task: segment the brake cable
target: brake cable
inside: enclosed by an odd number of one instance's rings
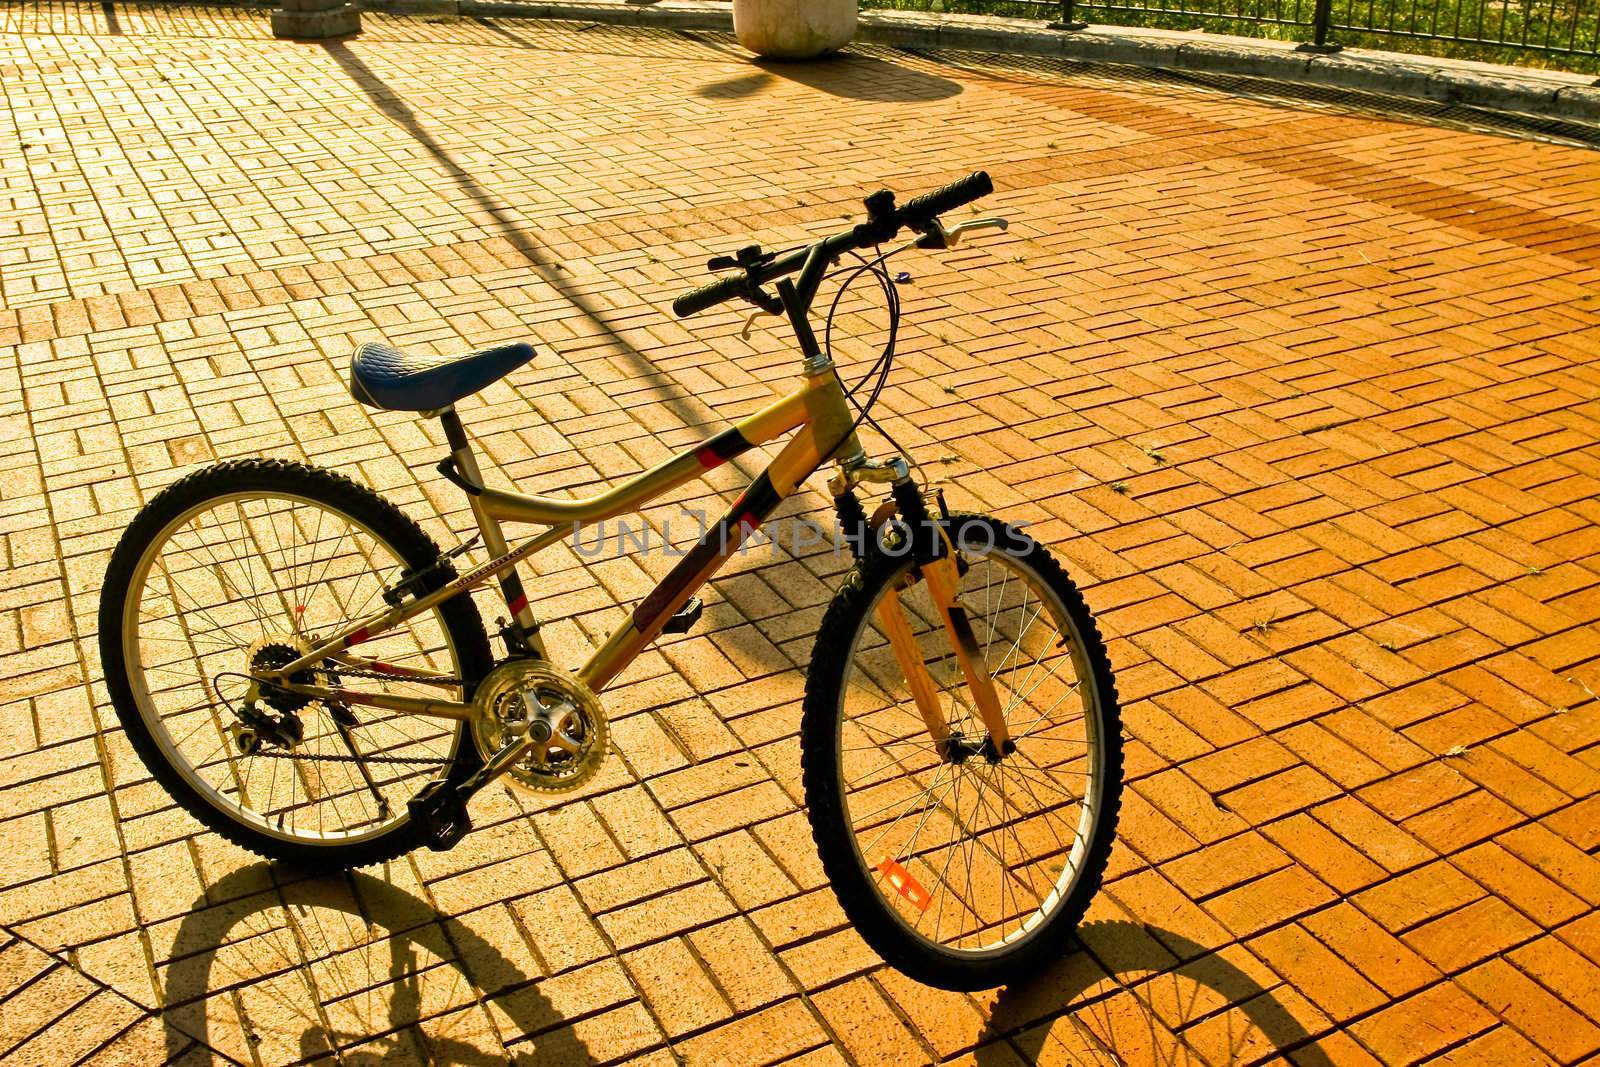
[[[920,480],[926,481],[920,462],[871,416],[871,411],[887,383],[897,351],[898,329],[901,313],[898,288],[884,265],[889,257],[910,246],[900,245],[881,252],[870,261],[852,249],[850,253],[861,265],[840,268],[830,272],[825,278],[846,276],[830,304],[825,323],[823,346],[848,400],[858,412],[849,429],[853,433],[864,423],[879,434],[916,469]],[[846,386],[837,368],[831,343],[834,318],[846,292],[864,273],[873,275],[884,295],[889,316],[888,337],[876,360],[853,385]],[[856,394],[872,379],[873,385],[864,403],[857,400]]]

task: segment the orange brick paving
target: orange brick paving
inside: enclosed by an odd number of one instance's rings
[[[0,457],[0,618],[0,1049],[18,1062],[397,1060],[893,1063],[1578,1062],[1600,1051],[1600,294],[1600,158],[1587,150],[1046,64],[869,51],[822,66],[757,68],[724,38],[518,21],[368,18],[361,39],[324,46],[271,41],[261,12],[55,3],[0,6]],[[1076,950],[1037,982],[974,998],[933,992],[882,969],[842,920],[823,882],[798,802],[798,671],[841,566],[831,554],[748,556],[716,583],[701,627],[646,654],[609,697],[617,755],[584,793],[541,804],[492,788],[464,845],[344,879],[267,867],[198,829],[150,782],[118,732],[97,674],[93,611],[106,556],[135,507],[182,471],[216,457],[269,453],[340,467],[387,491],[442,539],[471,521],[436,473],[438,430],[348,400],[343,365],[357,338],[450,350],[532,337],[543,351],[535,365],[462,407],[501,476],[546,492],[624,477],[788,386],[792,356],[730,309],[685,329],[666,303],[745,234],[775,245],[833,228],[879,183],[914,193],[987,165],[1014,230],[970,251],[912,262],[902,365],[884,402],[894,429],[959,502],[1025,520],[1071,564],[1112,643],[1129,739],[1125,816],[1109,879]],[[529,584],[555,650],[571,663],[671,564],[663,555],[588,561],[558,548]],[[676,502],[709,507],[739,484],[727,469]]]

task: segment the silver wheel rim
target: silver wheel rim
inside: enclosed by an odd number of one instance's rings
[[[869,634],[880,662],[890,653],[876,619],[878,607],[909,567],[901,568],[874,598],[852,642],[841,682],[835,752],[842,816],[861,872],[901,931],[938,951],[958,957],[984,958],[1014,951],[1039,932],[1072,893],[1082,875],[1104,799],[1104,757],[1100,740],[1101,698],[1082,638],[1061,599],[1006,551],[994,546],[982,554],[962,553],[973,564],[962,581],[962,593],[1018,749],[993,766],[976,754],[958,766],[939,760],[901,673],[898,690],[873,680],[878,696],[856,701],[859,709],[899,697],[868,730],[851,713],[852,694]],[[940,624],[933,622],[924,582],[917,582],[901,599],[937,686],[947,721],[980,741],[984,734]],[[1002,647],[1008,600],[1015,600],[1018,639]],[[1055,657],[1016,654],[1065,637],[1067,646]],[[999,566],[1007,572],[973,588],[972,578],[981,568]],[[938,662],[928,651],[930,641],[943,645],[947,656]],[[1054,636],[1028,634],[1048,617]],[[963,825],[978,831],[966,837],[950,831]],[[952,687],[965,696],[965,707],[953,702]],[[864,757],[874,760],[863,774]]]
[[[455,760],[464,735],[453,722],[357,707],[357,725],[346,729],[361,757],[358,764],[328,709],[316,701],[295,712],[307,727],[299,755],[243,755],[230,746],[227,731],[239,706],[247,679],[217,675],[244,675],[249,648],[262,640],[284,644],[324,635],[381,605],[380,592],[405,569],[401,554],[369,526],[322,501],[289,492],[248,491],[214,496],[194,505],[163,526],[138,559],[124,602],[121,647],[137,712],[165,760],[211,807],[248,829],[288,843],[327,847],[351,847],[387,834],[407,822],[406,800]],[[418,663],[460,678],[461,660],[438,607],[357,650],[385,662]],[[349,687],[460,700],[460,690],[363,677]],[[215,511],[237,529],[240,552],[219,555],[223,542],[208,542],[198,520]],[[144,609],[153,585],[178,612],[171,619],[153,618]],[[286,555],[286,569],[259,559],[271,550]],[[186,531],[193,535],[189,547],[177,542]],[[149,632],[160,622],[169,626],[166,633]],[[286,571],[288,588],[272,578]],[[174,545],[180,555],[169,561],[167,550]]]

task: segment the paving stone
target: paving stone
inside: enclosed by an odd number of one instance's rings
[[[2,91],[15,136],[0,143],[0,650],[0,1039],[21,1061],[290,1060],[320,1054],[568,1061],[1053,1062],[1268,1058],[1287,1045],[1295,1063],[1577,1059],[1600,1047],[1596,786],[1600,779],[1600,369],[1600,164],[1589,150],[1368,112],[1340,98],[1293,104],[1069,60],[1073,37],[1039,37],[1040,56],[860,47],[818,66],[753,66],[725,34],[367,9],[360,37],[312,44],[275,40],[266,9],[188,4],[21,2],[0,7]],[[470,526],[466,505],[437,478],[437,428],[355,405],[343,384],[351,345],[376,337],[441,353],[530,338],[537,361],[461,406],[493,478],[540,492],[588,492],[644,469],[788,387],[787,353],[731,308],[678,324],[669,300],[704,279],[704,259],[751,239],[782,247],[837,227],[880,184],[911,196],[984,166],[1008,234],[911,265],[902,364],[884,398],[885,422],[960,505],[1022,517],[1062,557],[1109,636],[1124,705],[1129,781],[1112,869],[1076,950],[1033,984],[974,997],[936,995],[881,967],[828,894],[798,793],[799,673],[843,566],[823,548],[742,556],[712,587],[700,629],[643,655],[609,695],[617,752],[603,777],[573,797],[480,797],[477,832],[450,854],[418,854],[346,880],[270,867],[199,828],[148,779],[109,708],[95,649],[99,587],[114,540],[143,501],[196,465],[260,452],[333,466],[378,486],[444,541]],[[594,559],[560,548],[524,575],[558,656],[580,659],[671,564],[664,555]],[[1249,65],[1223,45],[1128,39],[1129,59]],[[1361,81],[1365,59],[1282,52],[1279,64]],[[726,469],[672,500],[719,511],[741,483]],[[809,490],[791,512],[826,518],[827,496]],[[945,43],[980,47],[987,38],[963,21]]]

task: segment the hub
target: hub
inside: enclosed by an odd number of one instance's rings
[[[1003,758],[1017,750],[1014,741],[1008,739],[1002,749],[997,749],[990,737],[985,735],[980,738],[967,739],[959,730],[953,729],[943,745],[941,754],[945,762],[958,765],[962,764],[972,756],[980,756],[991,765],[998,764]]]

